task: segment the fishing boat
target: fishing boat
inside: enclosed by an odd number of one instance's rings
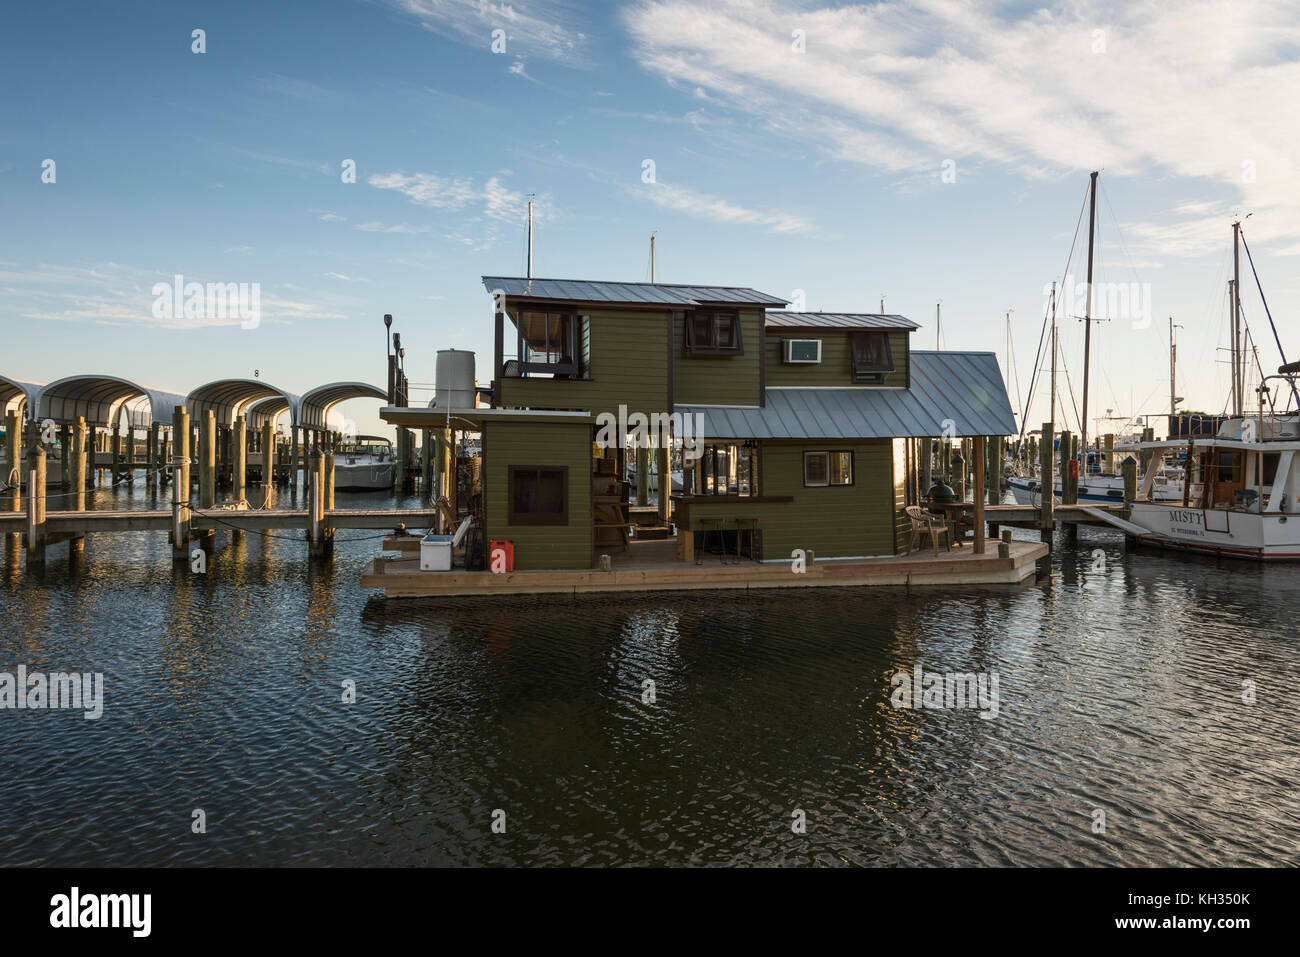
[[[1113,521],[1141,542],[1159,546],[1267,561],[1300,559],[1300,468],[1295,464],[1300,447],[1300,416],[1290,408],[1292,399],[1300,406],[1300,362],[1282,363],[1276,375],[1262,376],[1253,393],[1259,401],[1255,414],[1244,410],[1250,350],[1244,347],[1245,323],[1241,311],[1239,245],[1245,245],[1239,222],[1233,224],[1234,272],[1230,294],[1233,368],[1231,413],[1211,438],[1192,437],[1140,443],[1135,448],[1153,455],[1127,521]],[[1178,502],[1162,502],[1153,495],[1161,456],[1179,449],[1186,450],[1186,467]],[[1281,352],[1281,342],[1274,325],[1274,337]],[[1278,400],[1284,400],[1284,410],[1277,411]],[[1264,299],[1265,314],[1274,324]]]
[[[360,492],[373,491],[392,491],[396,475],[396,463],[391,441],[387,438],[374,436],[357,436],[355,441],[343,444],[336,449],[334,470],[336,490]]]
[[[1082,476],[1079,481],[1077,500],[1079,504],[1115,504],[1124,500],[1124,481],[1122,475],[1094,472]],[[1153,501],[1182,501],[1183,489],[1180,481],[1181,469],[1162,462],[1151,491]],[[1037,507],[1041,504],[1042,489],[1040,479],[1033,476],[1009,476],[1007,483],[1017,503]],[[1054,502],[1061,503],[1061,481],[1059,475],[1054,482]]]

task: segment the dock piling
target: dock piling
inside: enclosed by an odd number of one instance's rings
[[[46,511],[46,496],[47,458],[44,449],[37,443],[33,443],[27,456],[28,486],[27,513],[27,562],[29,566],[44,565],[47,540],[45,515]]]

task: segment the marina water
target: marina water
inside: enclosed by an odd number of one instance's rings
[[[78,711],[0,710],[0,865],[169,865],[1263,865],[1295,862],[1300,839],[1297,775],[1300,571],[1145,552],[1126,555],[1119,535],[1085,528],[1076,549],[1057,540],[1050,577],[1013,589],[843,589],[388,601],[357,586],[362,565],[380,551],[380,532],[340,531],[332,564],[312,564],[300,532],[220,539],[204,575],[172,564],[164,536],[153,532],[90,536],[78,567],[55,545],[44,574],[26,574],[19,549],[0,551],[0,670],[103,673],[103,717],[86,721]],[[893,676],[916,670],[998,675],[1000,704],[992,720],[969,708],[895,708]],[[91,493],[92,508],[167,507],[139,488]],[[338,495],[338,507],[376,507],[392,498]]]

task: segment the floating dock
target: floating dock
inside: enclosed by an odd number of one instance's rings
[[[678,561],[675,540],[633,542],[627,552],[614,558],[610,572],[599,569],[528,571],[496,573],[485,571],[420,572],[418,557],[378,558],[367,564],[361,576],[361,587],[382,589],[389,598],[439,597],[724,589],[733,590],[810,587],[999,585],[1016,584],[1034,578],[1038,561],[1050,554],[1047,544],[1019,541],[1000,543],[1006,547],[977,554],[969,542],[937,554],[928,549],[905,556],[858,560],[817,560],[798,573],[792,570],[792,562],[760,563],[745,559],[724,566],[715,555],[706,555],[701,564]],[[386,539],[384,550],[418,554],[418,538]]]

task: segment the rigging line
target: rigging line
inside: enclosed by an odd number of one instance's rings
[[[1239,225],[1238,232],[1247,255],[1249,264],[1257,285],[1274,338],[1284,366],[1287,362],[1285,352],[1281,343],[1280,338],[1265,296],[1262,289],[1262,285],[1257,272],[1253,263],[1253,258],[1243,232]],[[1300,393],[1297,393],[1294,379],[1290,379],[1291,392],[1300,404]],[[1241,290],[1236,290],[1239,298]]]
[[[1065,280],[1077,245],[1084,213],[1087,208],[1090,186],[1085,189],[1070,249],[1058,289],[1064,290]],[[1054,326],[1056,317],[1055,308],[1057,304],[1053,301],[1045,311],[1044,320],[1044,333],[1040,333],[1039,356],[1043,355],[1043,342],[1049,319]],[[1030,398],[1023,417],[1021,434],[1023,438],[1025,424],[1028,420],[1029,405],[1032,405],[1034,390],[1038,375],[1041,370],[1036,363],[1034,375],[1031,379],[1029,391]]]
[[[1062,348],[1061,362],[1062,370],[1064,371],[1071,402],[1075,416],[1076,425],[1081,421],[1078,404],[1075,395],[1073,391],[1072,382],[1069,375],[1068,366],[1064,363],[1063,350]]]

